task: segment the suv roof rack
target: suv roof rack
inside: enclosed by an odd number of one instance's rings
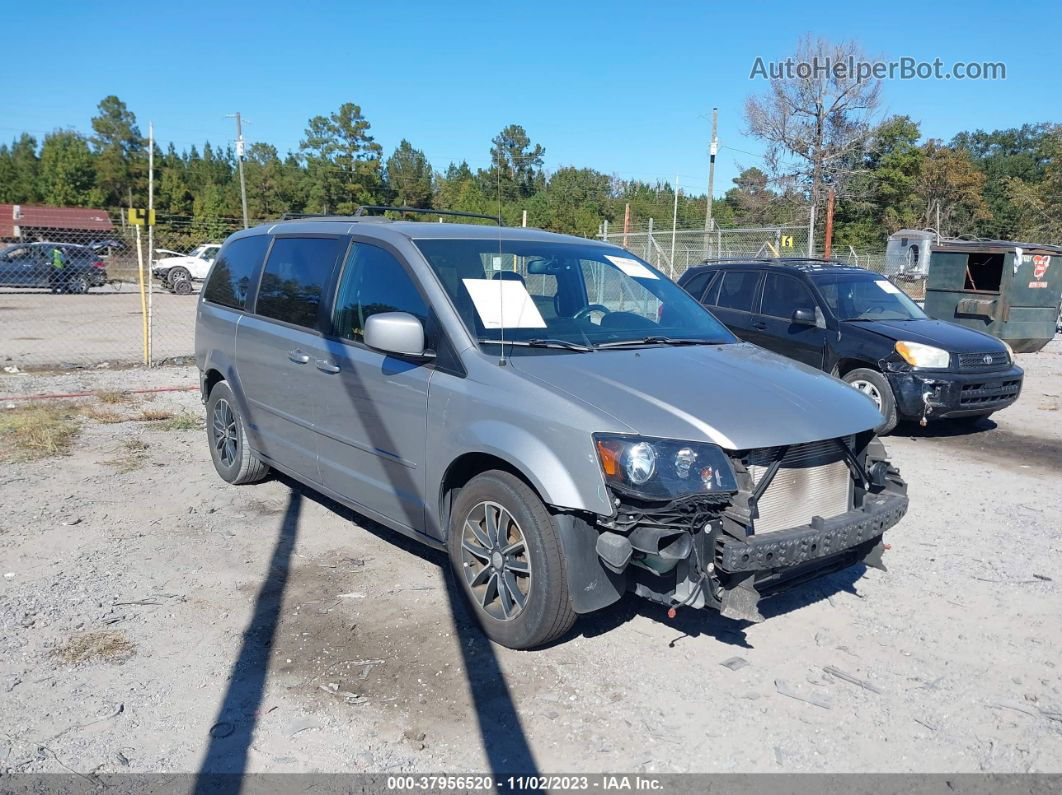
[[[369,211],[390,211],[415,214],[440,215],[483,219],[492,221],[500,226],[504,226],[502,219],[498,216],[450,210],[443,210],[428,208],[417,208],[405,206],[370,205],[361,205],[355,212],[354,217],[365,217]]]
[[[380,205],[360,205],[353,215],[338,215],[327,213],[299,213],[287,212],[281,215],[281,221],[309,220],[349,222],[354,219],[361,221],[384,222],[389,222],[392,220],[381,216],[369,216],[368,212],[382,212],[389,211],[418,214],[474,218],[489,220],[500,226],[505,226],[500,216],[473,213],[461,211]]]

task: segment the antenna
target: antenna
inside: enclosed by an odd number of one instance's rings
[[[504,319],[503,315],[504,299],[504,279],[498,277],[499,305],[499,313],[500,339],[501,341],[498,366],[505,366],[506,362],[505,360]],[[501,170],[500,167],[497,172],[497,190],[498,218],[501,219],[502,213],[501,190],[500,174]],[[498,242],[499,250],[498,261],[499,269],[501,266],[503,245],[501,231],[501,223],[498,224]],[[493,280],[493,272],[491,277]]]

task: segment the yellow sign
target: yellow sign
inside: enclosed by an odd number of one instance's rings
[[[780,244],[782,248],[787,248],[792,249],[794,246],[794,239],[792,235],[782,235],[780,239]]]
[[[151,226],[155,226],[155,213],[154,209],[148,211],[141,208],[128,208],[128,221],[131,225],[142,226],[146,223]]]

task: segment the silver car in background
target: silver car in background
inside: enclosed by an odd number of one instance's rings
[[[758,600],[790,585],[856,564],[881,567],[882,534],[907,511],[906,487],[872,430],[883,419],[869,399],[829,375],[739,341],[703,307],[647,263],[614,245],[527,229],[345,217],[280,222],[239,232],[225,241],[198,301],[196,341],[211,454],[220,477],[233,484],[260,481],[272,467],[399,532],[446,552],[486,634],[506,647],[531,648],[557,639],[584,613],[604,608],[629,591],[669,607],[715,608],[730,618],[759,621]]]

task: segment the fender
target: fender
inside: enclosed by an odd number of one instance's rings
[[[574,442],[570,434],[564,439],[543,439],[549,435],[562,435],[563,429],[558,428],[548,435],[542,431],[535,433],[508,422],[486,419],[474,421],[463,429],[457,441],[458,447],[445,456],[448,463],[467,453],[487,453],[507,462],[524,474],[546,504],[558,509],[586,511],[610,517],[614,511],[589,434],[585,434],[585,444]],[[563,459],[558,451],[568,454]]]

